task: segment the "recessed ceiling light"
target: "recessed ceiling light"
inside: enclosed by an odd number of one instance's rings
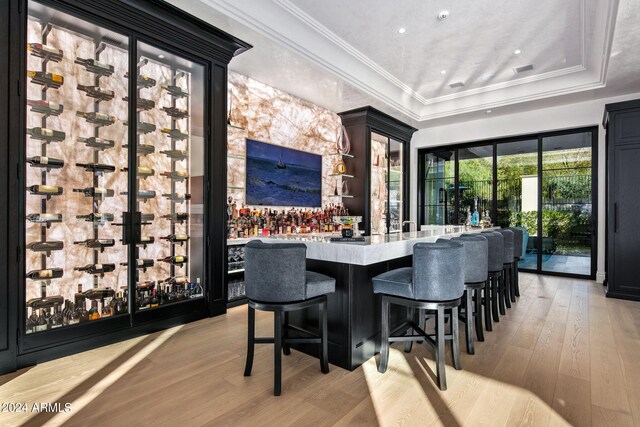
[[[398,29],[398,33],[403,34],[406,32],[406,28],[402,27]]]
[[[446,74],[446,70],[441,70],[440,73],[441,74],[443,75]]]
[[[162,54],[161,54],[159,55],[158,56],[159,59],[163,59],[166,57]]]
[[[438,13],[437,18],[438,20],[442,21],[448,18],[449,14],[449,11],[447,10],[443,10]]]
[[[485,113],[488,114],[492,113],[492,110],[490,109],[488,110],[486,110]]]
[[[514,55],[518,55],[522,52],[521,51],[520,49],[516,49],[513,53]]]

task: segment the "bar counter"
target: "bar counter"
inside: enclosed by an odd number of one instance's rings
[[[331,235],[290,235],[259,238],[268,243],[281,243],[298,241],[307,245],[307,269],[336,278],[336,292],[328,297],[329,357],[331,363],[349,370],[355,369],[378,352],[380,341],[380,298],[373,293],[371,279],[377,275],[396,268],[411,266],[413,245],[420,242],[433,242],[440,238],[453,238],[465,232],[481,232],[481,229],[464,230],[462,226],[434,227],[423,231],[370,236],[366,237],[364,242],[330,242]],[[290,313],[289,322],[294,329],[290,336],[296,336],[295,329],[304,330],[316,333],[318,329],[318,309],[313,308]],[[392,306],[391,324],[400,323],[406,314],[397,307]],[[299,345],[294,348],[317,357],[318,350],[317,345]],[[227,241],[229,245],[247,243],[250,239],[235,239]]]

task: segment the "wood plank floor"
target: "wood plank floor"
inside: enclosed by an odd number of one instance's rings
[[[42,364],[0,378],[0,402],[49,402],[72,403],[70,413],[0,413],[0,425],[142,425],[169,426],[232,425],[236,426],[325,425],[580,425],[640,425],[640,303],[606,299],[601,285],[588,281],[521,274],[522,297],[476,348],[476,356],[466,355],[463,336],[461,342],[463,371],[456,371],[447,363],[448,392],[438,391],[432,378],[436,366],[428,349],[416,345],[411,353],[403,353],[398,345],[393,347],[387,374],[378,374],[374,358],[352,373],[333,366],[329,375],[321,374],[317,360],[296,351],[283,358],[283,396],[273,397],[272,346],[257,345],[253,376],[242,377],[245,358],[246,307],[233,308],[227,315],[201,321]],[[257,332],[264,337],[272,332],[272,316],[257,312]]]

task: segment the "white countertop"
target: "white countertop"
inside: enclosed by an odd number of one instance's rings
[[[312,234],[306,235],[281,235],[270,237],[261,237],[260,239],[269,243],[301,242],[307,245],[307,258],[318,260],[360,265],[369,265],[410,255],[413,253],[413,244],[421,242],[434,242],[439,238],[450,238],[458,236],[464,233],[477,233],[484,230],[475,228],[465,231],[463,226],[444,226],[436,228],[417,232],[397,233],[385,235],[377,235],[365,237],[365,242],[329,242],[330,236],[338,237],[340,234],[328,234],[324,233],[317,235]],[[244,244],[256,238],[230,239],[226,244],[233,245]]]

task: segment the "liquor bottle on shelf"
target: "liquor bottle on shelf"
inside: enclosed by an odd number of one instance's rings
[[[137,198],[141,200],[144,202],[148,201],[148,200],[156,197],[156,192],[152,190],[138,190],[138,193]],[[123,195],[127,195],[129,193],[127,192],[122,192],[119,194]]]
[[[162,176],[167,177],[173,180],[183,180],[189,177],[188,172],[184,171],[166,171],[161,173]]]
[[[187,159],[189,154],[187,150],[165,150],[161,151],[161,153],[166,155],[167,157],[178,160],[182,160]]]
[[[58,74],[39,71],[33,71],[29,70],[27,73],[27,77],[31,78],[31,82],[37,84],[56,89],[63,85],[64,81],[64,77]]]
[[[155,108],[155,101],[138,97],[137,100],[136,106],[138,111],[147,111],[152,109]],[[124,101],[128,102],[128,97],[125,97],[121,99],[125,100]]]
[[[62,214],[46,213],[34,213],[26,216],[26,219],[34,223],[57,223],[62,222]]]
[[[155,214],[153,213],[142,213],[141,216],[141,222],[144,223],[149,223],[155,220]]]
[[[112,315],[112,311],[111,306],[106,302],[108,301],[104,300],[102,302],[101,313],[101,317],[109,317]]]
[[[68,313],[68,325],[74,325],[80,323],[80,314],[75,304],[73,303],[72,302]]]
[[[178,129],[163,128],[162,127],[161,132],[165,134],[170,138],[174,140],[183,140],[188,138],[189,134]]]
[[[73,61],[77,64],[83,65],[87,71],[101,76],[111,76],[114,72],[114,66],[91,58],[83,59],[85,58],[77,58]]]
[[[148,88],[153,87],[157,84],[156,80],[150,77],[141,75],[137,75],[137,86],[141,88]],[[123,76],[128,79],[128,72]]]
[[[49,157],[45,156],[35,156],[26,159],[26,162],[29,163],[31,167],[35,167],[51,169],[56,169],[64,167],[64,160]]]
[[[151,294],[150,298],[149,299],[149,307],[152,308],[157,307],[159,304],[159,300],[157,296],[157,291],[158,290],[154,289]]]
[[[47,185],[33,185],[28,187],[27,186],[27,191],[34,195],[42,195],[46,196],[63,195],[63,189],[62,187]]]
[[[161,85],[162,89],[166,90],[171,96],[178,97],[184,97],[189,96],[189,92],[176,85]]]
[[[169,214],[163,215],[162,216],[161,218],[166,219],[173,221],[182,223],[183,222],[189,219],[189,214],[187,213],[177,213],[173,214]]]
[[[168,263],[174,265],[182,265],[188,262],[188,257],[186,256],[181,256],[177,255],[175,256],[171,256],[160,259],[158,259],[158,261]]]
[[[182,243],[188,241],[190,237],[186,234],[171,234],[165,237],[160,237],[161,240],[166,240],[172,243]]]
[[[173,193],[169,194],[165,192],[162,196],[172,201],[179,202],[183,202],[187,200],[191,199],[191,194],[185,193]]]
[[[137,134],[141,135],[150,133],[155,131],[156,129],[156,125],[151,123],[143,122],[138,122],[136,126],[136,128]],[[128,127],[128,121],[124,121],[123,124]]]
[[[111,247],[115,246],[115,239],[87,239],[82,241],[74,241],[74,244],[78,244],[83,245],[89,248],[99,249],[104,250],[104,248]]]
[[[82,267],[77,267],[73,269],[76,271],[80,271],[85,272],[91,275],[99,275],[103,276],[106,272],[107,273],[115,271],[115,264],[111,263],[105,264],[88,264]]]
[[[138,143],[136,146],[136,154],[140,156],[145,156],[149,154],[151,154],[155,152],[155,147],[151,145]],[[129,146],[126,144],[122,147],[128,149]]]
[[[107,126],[113,124],[118,120],[115,116],[97,112],[85,112],[77,111],[75,116],[84,118],[88,123],[94,124],[100,126]]]
[[[27,128],[27,132],[32,139],[40,140],[48,142],[58,142],[63,141],[66,137],[65,132],[49,129],[41,127]]]
[[[96,149],[101,150],[112,148],[116,145],[114,140],[110,140],[94,137],[89,137],[87,138],[83,137],[79,137],[77,141],[84,143],[88,147]]]
[[[155,264],[154,260],[152,259],[137,259],[136,262],[136,268],[145,270],[154,266]],[[123,262],[119,264],[126,267],[128,264],[127,262]]]
[[[111,302],[112,314],[115,315],[122,314],[127,312],[127,307],[125,302],[124,301],[122,292],[118,292],[115,298],[111,300]]]
[[[84,306],[85,302],[85,297],[83,292],[82,291],[82,284],[78,284],[77,289],[77,291],[74,295],[74,302],[76,306],[76,308],[80,307],[81,305]]]
[[[188,117],[189,117],[188,111],[186,109],[182,109],[174,107],[163,107],[161,110],[165,112],[168,116],[173,117],[177,119],[182,119]]]
[[[183,285],[190,282],[188,276],[174,276],[176,277],[171,277],[164,280],[164,283],[170,285]]]
[[[99,223],[102,224],[106,222],[110,222],[114,220],[114,214],[110,213],[89,213],[91,214],[77,215],[75,219],[81,219],[87,222]]]
[[[113,90],[101,88],[98,86],[82,85],[78,84],[77,89],[86,93],[88,97],[94,98],[103,101],[108,101],[112,100],[115,96],[115,92]]]
[[[53,62],[59,62],[63,59],[64,54],[62,50],[57,48],[39,43],[27,43],[27,50],[34,56],[39,58],[46,59]]]
[[[88,313],[89,315],[89,320],[96,320],[100,319],[100,313],[98,307],[98,301],[96,300],[92,300],[91,303],[91,307]]]
[[[63,319],[59,304],[55,304],[54,308],[54,312],[49,321],[50,329],[53,329],[58,328],[63,326]]]
[[[100,187],[86,187],[88,188],[74,189],[73,188],[73,192],[77,192],[82,193],[86,196],[96,198],[96,199],[108,197],[113,197],[115,193],[113,189],[108,189]]]
[[[61,114],[64,110],[64,106],[61,104],[45,100],[27,100],[27,105],[31,106],[31,111],[52,116],[57,116]]]
[[[194,289],[192,295],[191,293],[191,298],[195,298],[200,297],[204,295],[204,290],[201,284],[201,283],[199,276],[196,280],[196,285]]]
[[[34,328],[34,332],[38,332],[47,330],[48,326],[48,323],[43,308],[39,309],[39,314],[36,320],[36,323]]]
[[[151,176],[155,175],[155,170],[150,168],[138,166],[136,175],[138,178],[145,179]],[[128,171],[128,167],[127,169],[126,167],[121,169],[123,171]]]
[[[46,252],[49,254],[53,251],[63,250],[64,246],[64,242],[60,241],[38,241],[34,242],[31,242],[26,245],[26,248],[34,252]]]
[[[76,166],[81,167],[85,169],[85,171],[92,172],[109,172],[107,173],[115,172],[115,166],[106,164],[94,163],[76,163]]]
[[[63,268],[50,268],[48,269],[32,270],[27,273],[26,276],[28,278],[35,281],[38,280],[42,280],[55,279],[63,277]]]
[[[30,316],[26,319],[26,332],[28,333],[35,332],[35,328],[37,324],[38,315],[37,314],[36,309],[32,308]]]

